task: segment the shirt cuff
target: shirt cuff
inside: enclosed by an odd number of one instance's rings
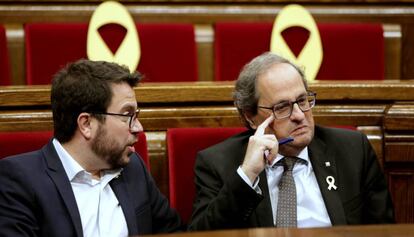
[[[239,165],[239,169],[238,167],[237,172],[239,175],[245,182],[247,184],[254,190],[259,194],[260,194],[261,196],[262,192],[259,186],[258,187],[259,180],[260,182],[260,177],[258,176],[252,184],[249,178],[248,177],[241,168]]]

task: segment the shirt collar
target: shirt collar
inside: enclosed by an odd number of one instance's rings
[[[70,181],[74,179],[76,175],[84,170],[79,164],[65,149],[58,140],[54,138],[52,142],[54,146],[63,165],[65,171]]]
[[[310,160],[309,159],[308,151],[308,147],[306,147],[295,157],[297,157],[306,161],[306,164],[309,164]],[[273,160],[272,164],[267,164],[267,167],[270,168],[272,167],[283,158],[286,157],[278,153],[276,158],[277,159]],[[267,157],[268,153],[268,151],[266,154]]]

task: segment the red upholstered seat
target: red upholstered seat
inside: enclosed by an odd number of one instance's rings
[[[28,152],[40,149],[53,137],[53,131],[14,131],[12,132],[0,132],[0,159],[9,156]],[[149,164],[146,139],[145,133],[139,133],[139,141],[135,146],[136,152],[139,153],[149,169]]]
[[[150,162],[148,154],[147,143],[146,136],[144,132],[142,132],[138,134],[138,142],[134,145],[135,149],[135,150],[141,157],[144,162],[147,166],[148,170],[150,169]]]
[[[188,223],[191,216],[193,200],[195,195],[194,179],[194,175],[193,171],[197,152],[220,142],[233,135],[246,130],[246,128],[239,127],[241,128],[173,128],[167,130],[167,146],[169,166],[169,196],[172,207],[177,209],[185,223]]]
[[[0,26],[0,86],[12,85],[11,84],[10,65],[9,60],[9,56],[7,46],[7,41],[6,36],[5,29],[1,24]]]
[[[140,40],[141,50],[141,59],[137,70],[145,75],[144,81],[149,82],[186,81],[194,81],[198,80],[197,64],[197,57],[195,41],[194,27],[190,24],[137,24],[137,28]],[[78,59],[87,57],[86,50],[86,45],[88,24],[84,23],[63,23],[61,24],[33,23],[25,25],[26,62],[27,84],[50,84],[52,77],[57,71],[68,63]],[[119,30],[116,26],[108,27],[103,26],[101,34],[113,52],[119,44],[125,32]]]
[[[37,150],[43,147],[53,136],[53,131],[20,131],[16,132],[0,132],[0,159],[9,156],[32,151]]]
[[[316,79],[328,79],[341,80],[350,79],[379,80],[384,79],[384,42],[382,24],[321,24],[318,25],[321,37],[324,55],[322,64]],[[221,81],[226,80],[235,80],[243,66],[252,59],[262,53],[270,50],[270,42],[273,23],[232,23],[224,22],[215,24],[215,80]],[[295,36],[304,36],[299,31],[307,31],[303,28],[294,28],[286,29],[282,34],[287,43],[291,48],[293,52],[298,52],[300,47],[307,41]]]

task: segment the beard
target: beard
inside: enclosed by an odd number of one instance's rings
[[[91,148],[94,153],[109,165],[110,169],[116,169],[124,167],[129,163],[129,154],[126,153],[126,147],[118,142],[110,136],[108,134],[107,130],[103,126],[99,125],[96,136],[92,142]]]

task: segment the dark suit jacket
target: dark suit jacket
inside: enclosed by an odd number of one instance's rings
[[[316,126],[314,138],[308,147],[310,159],[331,221],[333,225],[376,223],[393,223],[393,209],[385,178],[380,169],[376,156],[365,135],[355,131],[320,127]],[[273,219],[265,170],[260,175],[259,187],[261,188],[263,195],[259,195],[242,180],[236,171],[243,160],[246,151],[248,140],[254,131],[248,131],[232,137],[223,142],[198,153],[195,166],[196,197],[194,202],[192,219],[189,229],[194,230],[259,227],[268,227],[273,226]],[[334,176],[337,189],[328,190],[327,176]],[[325,162],[330,162],[330,167],[325,167]]]
[[[9,236],[83,236],[81,220],[73,191],[69,180],[51,141],[40,150],[7,158],[0,160],[0,235]],[[118,178],[113,179],[110,184],[119,201],[125,217],[130,235],[177,231],[181,226],[181,222],[177,213],[169,207],[168,201],[159,191],[150,175],[147,171],[142,160],[136,155],[132,155],[130,162],[123,170]]]

